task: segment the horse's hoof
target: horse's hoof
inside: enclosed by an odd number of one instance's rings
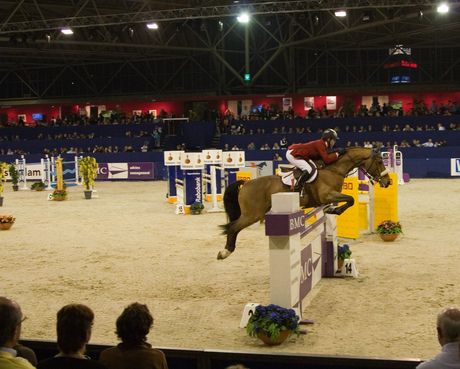
[[[222,260],[227,258],[231,253],[227,250],[223,250],[218,253],[217,260]]]

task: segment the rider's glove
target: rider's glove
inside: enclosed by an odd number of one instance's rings
[[[340,156],[345,154],[347,153],[347,149],[345,148],[340,148],[338,151],[338,155]]]

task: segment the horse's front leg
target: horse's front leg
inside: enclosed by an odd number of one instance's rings
[[[333,214],[340,215],[350,207],[354,205],[354,199],[352,196],[346,195],[336,191],[332,191],[334,192],[329,193],[323,203],[326,205],[327,204],[344,202],[346,203],[342,205],[337,207],[330,207],[324,211],[328,214]]]

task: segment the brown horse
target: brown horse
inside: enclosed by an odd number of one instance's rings
[[[387,188],[390,184],[390,178],[382,160],[378,146],[374,148],[353,147],[348,149],[347,153],[342,156],[335,162],[319,170],[316,178],[313,183],[305,184],[300,197],[300,205],[306,208],[345,202],[342,206],[327,208],[326,213],[339,215],[354,204],[353,197],[341,193],[343,183],[349,172],[356,168],[361,168],[369,178],[371,183],[378,182],[381,186]],[[227,236],[227,242],[224,250],[219,252],[217,259],[225,259],[235,250],[237,234],[243,229],[263,219],[265,215],[271,208],[271,195],[275,193],[292,191],[291,187],[284,184],[279,175],[270,175],[257,178],[246,182],[238,181],[231,183],[227,188],[224,195],[224,206],[229,219],[229,224],[221,226]]]

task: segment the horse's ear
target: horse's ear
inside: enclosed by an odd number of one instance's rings
[[[380,151],[381,145],[380,145],[376,144],[378,145],[373,145],[372,149],[371,150],[371,157],[373,158],[377,157],[381,157],[382,156]]]

